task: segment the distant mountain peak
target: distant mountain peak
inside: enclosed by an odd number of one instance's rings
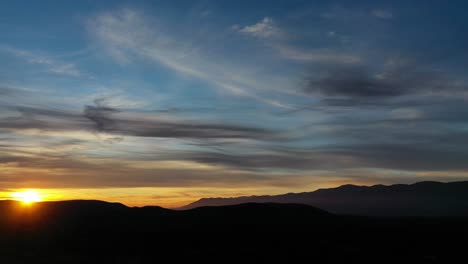
[[[334,213],[360,215],[396,216],[400,215],[407,216],[468,215],[468,181],[462,182],[454,182],[446,183],[431,181],[424,181],[411,184],[403,184],[385,185],[379,184],[371,186],[361,186],[350,184],[343,185],[335,188],[319,189],[313,192],[293,193],[281,194],[283,195],[248,196],[224,198],[203,198],[179,209],[189,209],[204,206],[217,206],[232,205],[246,203],[290,203],[311,205]]]

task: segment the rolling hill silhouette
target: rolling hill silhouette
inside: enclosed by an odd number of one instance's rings
[[[239,204],[246,203],[288,203],[305,204],[320,208],[335,213],[342,214],[376,216],[468,216],[468,181],[462,182],[441,183],[439,182],[421,182],[409,185],[399,184],[387,186],[383,185],[366,186],[344,185],[336,188],[326,189],[320,189],[314,192],[294,193],[272,196],[250,196],[230,198],[203,198],[180,209],[189,209],[204,206],[218,206]]]
[[[297,228],[299,223],[305,226],[313,222],[331,219],[334,216],[325,211],[310,206],[297,204],[280,204],[266,203],[258,204],[252,203],[220,207],[203,207],[182,211],[171,210],[155,206],[135,207],[128,207],[119,203],[109,203],[101,201],[87,200],[74,200],[70,201],[48,202],[37,203],[32,206],[25,206],[18,202],[12,201],[0,201],[0,215],[4,216],[0,220],[0,231],[7,232],[13,230],[37,230],[55,233],[65,232],[69,234],[92,231],[147,232],[187,231],[214,230],[228,231],[243,228],[268,231],[272,228],[282,226],[293,219],[295,224],[287,229]]]
[[[44,202],[28,206],[12,201],[0,201],[0,263],[152,263],[168,259],[174,261],[233,261],[240,262],[248,260],[259,261],[296,261],[307,259],[328,263],[350,261],[392,263],[403,261],[424,262],[450,261],[462,257],[468,236],[468,217],[369,217],[337,215],[304,204],[253,203],[216,207],[200,207],[188,210],[171,210],[155,206],[139,207],[128,207],[122,204],[97,201],[76,200],[78,201]]]

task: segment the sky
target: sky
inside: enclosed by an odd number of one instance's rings
[[[448,182],[468,179],[468,33],[467,4],[461,1],[106,1],[0,1],[0,198],[8,199],[11,192],[23,189],[37,189],[47,200],[68,199],[97,199],[121,202],[130,205],[154,205],[177,207],[204,197],[224,197],[310,191],[345,184],[363,185],[405,183],[433,180]]]

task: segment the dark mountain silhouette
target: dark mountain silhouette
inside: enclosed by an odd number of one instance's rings
[[[218,206],[239,204],[246,203],[288,203],[305,204],[313,206],[335,213],[342,214],[376,216],[468,216],[468,181],[462,182],[441,183],[439,182],[421,182],[409,185],[399,184],[387,186],[383,185],[366,186],[344,185],[336,188],[326,189],[320,189],[314,192],[294,193],[272,196],[252,196],[229,198],[205,198],[183,207],[180,209],[189,209],[201,206]]]
[[[166,231],[186,231],[212,229],[228,230],[248,226],[257,230],[267,230],[273,226],[279,226],[294,218],[296,225],[287,228],[292,229],[296,228],[298,223],[308,225],[313,221],[331,219],[333,216],[325,211],[306,205],[293,204],[253,203],[221,207],[201,207],[190,210],[182,211],[171,210],[155,206],[135,207],[128,207],[119,203],[109,203],[101,201],[85,200],[74,200],[70,201],[48,202],[37,203],[29,207],[14,201],[0,201],[0,215],[4,216],[0,220],[0,230],[5,231],[23,229],[45,230],[49,232],[65,232],[69,233],[86,231],[105,230],[133,231],[144,232],[149,231],[153,232]]]
[[[202,207],[180,211],[151,206],[137,208],[115,203],[96,201],[77,201],[45,202],[26,206],[18,202],[0,200],[0,263],[157,263],[166,260],[177,261],[208,262],[282,261],[289,262],[311,260],[323,263],[353,261],[379,263],[419,262],[432,263],[452,261],[462,258],[468,235],[468,218],[464,217],[369,217],[336,215],[307,205],[270,203],[251,203],[218,207]],[[355,192],[355,187],[341,187],[350,192]]]

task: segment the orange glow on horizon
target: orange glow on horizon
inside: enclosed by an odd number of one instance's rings
[[[33,204],[33,203],[42,201],[42,197],[41,196],[37,191],[33,190],[24,190],[26,191],[15,192],[11,194],[14,200],[20,201],[25,204],[28,205]]]
[[[210,187],[145,187],[101,188],[62,188],[58,187],[52,188],[45,188],[45,185],[30,184],[27,188],[13,188],[0,191],[0,199],[9,199],[18,201],[26,206],[30,206],[37,202],[67,201],[68,200],[97,200],[122,203],[127,206],[142,206],[153,205],[168,208],[177,208],[194,202],[202,198],[213,197],[232,197],[258,195],[276,195],[291,192],[306,192],[313,191],[320,188],[329,188],[338,186],[350,182],[339,179],[330,179],[325,183],[308,182],[304,180],[300,187],[292,186],[270,186],[250,187],[242,186],[226,187],[222,186]],[[362,182],[354,184],[370,184]]]

